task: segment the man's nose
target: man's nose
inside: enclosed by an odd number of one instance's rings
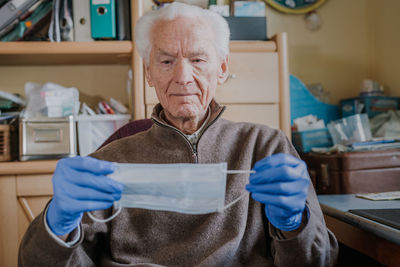
[[[185,60],[180,60],[176,66],[175,68],[174,79],[175,77],[175,82],[180,85],[187,85],[193,82],[192,68],[190,64],[190,63]]]

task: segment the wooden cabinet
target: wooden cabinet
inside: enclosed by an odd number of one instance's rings
[[[290,138],[290,119],[289,96],[286,39],[286,33],[277,34],[271,41],[235,41],[231,42],[230,47],[229,66],[230,74],[226,82],[216,89],[216,98],[219,103],[228,107],[222,117],[235,121],[243,121],[266,124],[272,127],[282,129]],[[154,106],[158,102],[154,88],[150,88],[146,81],[145,86],[145,95],[146,117],[150,117]]]
[[[52,187],[51,178],[57,161],[33,161],[31,162],[20,162],[0,163],[0,266],[17,266],[17,256],[19,244],[23,236],[31,221],[41,212],[52,195]]]

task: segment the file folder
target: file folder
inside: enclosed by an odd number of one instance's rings
[[[130,0],[116,0],[116,7],[117,29],[117,39],[120,40],[131,40],[131,32],[130,5]]]
[[[38,0],[12,0],[4,4],[0,9],[0,31],[6,27],[16,19],[25,13],[29,8],[35,4]]]
[[[79,42],[85,42],[94,41],[94,40],[91,35],[91,30],[90,7],[90,0],[73,0],[73,9],[74,31],[74,41]]]
[[[91,27],[91,32],[92,38],[97,39],[116,39],[116,15],[115,0],[90,0],[90,5]]]

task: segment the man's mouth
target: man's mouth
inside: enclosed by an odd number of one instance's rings
[[[197,94],[191,93],[179,93],[175,94],[171,94],[171,96],[179,97],[183,97],[194,96]]]

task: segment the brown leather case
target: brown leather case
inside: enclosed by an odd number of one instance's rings
[[[342,194],[365,193],[383,192],[400,190],[400,149],[394,149],[390,150],[357,152],[351,152],[330,154],[308,153],[300,155],[307,164],[311,179],[316,189],[317,193],[322,194]]]

